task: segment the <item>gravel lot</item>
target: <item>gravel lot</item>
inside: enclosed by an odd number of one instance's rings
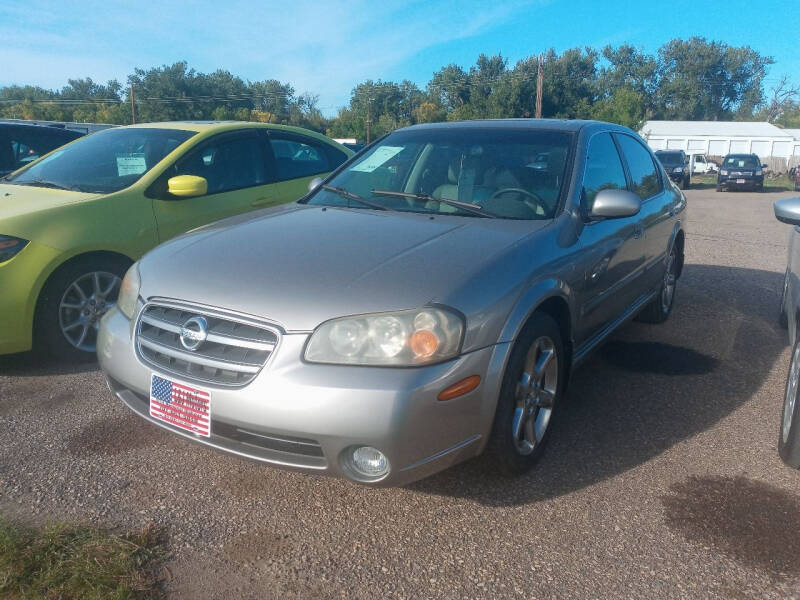
[[[484,597],[555,598],[783,598],[800,596],[800,474],[783,466],[775,448],[789,354],[786,335],[776,324],[788,229],[772,218],[772,201],[792,194],[715,193],[713,188],[688,190],[687,265],[678,286],[676,310],[665,326],[627,325],[573,377],[567,405],[540,467],[524,478],[509,481],[495,476],[488,461],[478,459],[406,488],[371,490],[338,480],[284,472],[216,453],[169,435],[137,418],[111,397],[95,364],[76,368],[39,363],[25,356],[0,358],[0,511],[34,520],[61,519],[136,528],[152,520],[166,528],[172,555],[163,572],[170,598]]]

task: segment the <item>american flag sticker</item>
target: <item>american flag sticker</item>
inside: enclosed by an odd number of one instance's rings
[[[149,412],[150,416],[187,431],[206,437],[210,437],[210,404],[211,396],[209,391],[174,382],[153,374],[151,381]]]

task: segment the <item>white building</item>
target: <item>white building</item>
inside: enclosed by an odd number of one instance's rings
[[[783,159],[783,166],[787,161],[795,164],[800,158],[800,130],[786,130],[766,122],[681,121],[660,121],[652,120],[645,123],[641,130],[640,134],[654,150],[667,149],[680,149],[690,154],[704,154],[708,156],[721,157],[731,153],[755,153],[763,160]]]

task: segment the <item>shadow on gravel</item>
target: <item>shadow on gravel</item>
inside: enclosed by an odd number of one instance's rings
[[[42,358],[30,352],[0,356],[0,376],[48,376],[74,374],[99,370],[99,365],[94,357],[85,361],[60,361]]]
[[[751,398],[785,347],[786,335],[776,324],[782,275],[774,272],[707,265],[687,264],[678,286],[675,312],[667,323],[657,326],[634,323],[625,326],[572,375],[567,401],[552,430],[548,448],[538,465],[528,475],[515,479],[500,477],[488,457],[480,457],[409,486],[413,490],[430,494],[468,498],[489,506],[517,505],[550,499],[581,489],[645,463],[680,442],[711,427]]]
[[[741,477],[692,477],[671,487],[672,494],[662,498],[667,526],[691,541],[705,547],[710,547],[738,561],[747,567],[765,570],[774,576],[790,576],[800,574],[800,563],[797,559],[800,554],[800,498],[769,484]]]
[[[122,417],[110,420],[106,419],[91,421],[67,439],[67,451],[74,456],[112,455],[134,449],[153,447],[169,438],[160,429],[153,426],[141,419],[131,419],[130,415],[126,414]]]

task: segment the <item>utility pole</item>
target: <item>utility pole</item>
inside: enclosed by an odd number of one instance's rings
[[[371,98],[368,98],[368,112],[366,122],[366,142],[369,146],[371,139],[370,132],[371,120]]]
[[[132,111],[132,124],[136,124],[135,107],[134,88],[132,84],[131,83],[130,87],[131,113]]]
[[[538,63],[537,82],[536,97],[535,118],[542,118],[542,98],[543,76],[543,58],[541,53],[538,57]]]

